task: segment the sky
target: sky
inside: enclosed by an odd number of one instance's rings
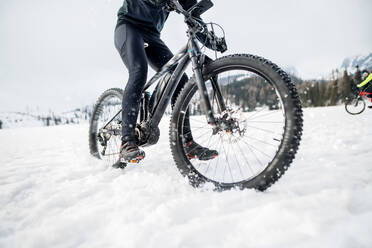
[[[0,5],[0,111],[22,111],[27,109],[45,111],[63,111],[73,109],[88,104],[92,104],[105,89],[115,87],[124,88],[127,78],[127,71],[114,47],[113,38],[117,12],[123,0],[66,0],[62,1],[52,0],[1,0]],[[294,67],[301,78],[317,78],[329,74],[331,70],[340,66],[344,58],[360,54],[372,53],[372,39],[370,10],[372,6],[372,0],[281,0],[250,1],[244,0],[213,0],[215,6],[203,16],[204,20],[218,23],[224,27],[229,49],[225,54],[244,53],[260,55],[276,63],[284,68]],[[162,33],[162,39],[175,52],[186,43],[185,27],[182,17],[173,13],[168,20]]]

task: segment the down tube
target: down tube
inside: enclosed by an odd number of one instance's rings
[[[185,54],[179,63],[172,75],[163,94],[162,95],[158,103],[156,103],[156,108],[153,115],[151,122],[152,122],[152,126],[158,126],[159,123],[171,99],[171,98],[175,91],[190,61],[188,54]]]

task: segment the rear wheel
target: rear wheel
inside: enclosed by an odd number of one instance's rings
[[[361,113],[365,110],[366,104],[364,100],[360,97],[359,96],[355,98],[353,98],[345,102],[345,109],[348,113],[352,115],[356,115]]]
[[[108,165],[117,165],[118,163],[121,140],[121,115],[120,113],[123,93],[121,89],[114,88],[105,91],[99,98],[95,104],[90,122],[89,133],[89,146],[91,154],[99,159],[102,159]],[[124,167],[124,164],[120,165]]]
[[[181,173],[188,178],[191,184],[196,187],[208,182],[212,182],[219,191],[234,187],[264,190],[277,181],[290,165],[297,151],[302,133],[302,111],[300,101],[295,88],[287,74],[270,62],[260,57],[249,55],[233,55],[218,59],[205,66],[203,74],[217,125],[212,127],[207,123],[197,86],[192,79],[185,87],[179,96],[175,105],[171,121],[170,136],[171,150],[177,166]],[[185,149],[185,137],[189,135],[184,133],[183,125],[187,113],[189,113],[190,128],[194,141],[203,146],[217,151],[219,155],[215,158],[208,161],[203,161],[187,156]]]

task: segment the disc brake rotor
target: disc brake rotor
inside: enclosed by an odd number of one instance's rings
[[[216,117],[217,121],[217,126],[214,131],[214,134],[218,134],[223,138],[227,138],[231,141],[234,141],[234,139],[240,139],[240,137],[244,136],[247,126],[246,119],[244,116],[243,112],[239,109],[235,110],[229,109],[224,111]]]

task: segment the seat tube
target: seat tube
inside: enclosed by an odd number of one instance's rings
[[[196,82],[199,91],[200,97],[201,95],[203,106],[204,104],[204,109],[208,124],[212,125],[216,125],[215,120],[213,113],[212,108],[205,83],[204,82],[202,74],[202,66],[199,61],[200,61],[200,49],[198,45],[194,39],[190,39],[188,48],[188,52],[192,63],[192,69],[195,76]]]

